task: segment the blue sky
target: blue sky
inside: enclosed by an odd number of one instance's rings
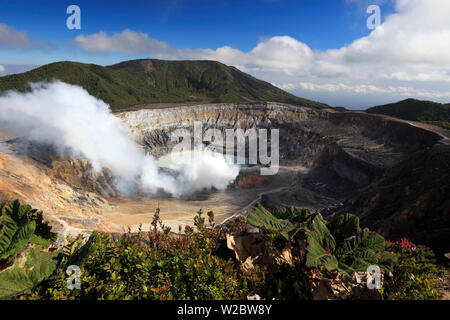
[[[423,92],[419,97],[447,101],[447,82],[440,81],[437,87],[441,93],[431,92],[436,89],[436,79],[441,79],[447,70],[438,77],[437,70],[426,69],[426,75],[418,80],[408,74],[411,69],[400,69],[395,72],[373,80],[368,76],[352,81],[352,74],[361,69],[354,61],[365,58],[366,51],[356,51],[360,46],[352,45],[356,40],[367,38],[382,51],[384,43],[391,43],[394,37],[371,35],[373,31],[366,28],[367,6],[374,3],[380,6],[382,25],[391,14],[407,16],[422,8],[416,0],[270,0],[210,1],[204,0],[88,1],[76,0],[72,1],[50,0],[41,1],[1,0],[0,5],[0,21],[6,33],[25,32],[27,44],[18,44],[0,33],[0,62],[4,74],[26,70],[31,65],[39,65],[62,60],[68,60],[107,65],[124,60],[153,57],[172,59],[185,59],[210,58],[234,65],[250,73],[296,94],[335,105],[344,105],[355,107],[402,97],[401,90],[388,87],[403,88],[403,96],[415,91],[410,88],[421,88]],[[66,25],[66,7],[76,3],[81,9],[81,30],[67,30]],[[354,53],[339,52],[339,62],[333,52],[348,46]],[[156,49],[153,41],[158,41],[170,47],[168,50]],[[136,48],[128,49],[130,42],[141,42]],[[417,21],[415,31],[426,30]],[[363,69],[374,62],[371,55]],[[392,23],[385,25],[395,31],[396,23]],[[223,52],[218,48],[232,48],[232,52]],[[410,2],[410,6],[396,4],[401,1]],[[395,58],[381,56],[380,60],[391,59],[395,63]],[[262,46],[258,53],[254,52],[258,45]],[[331,75],[324,74],[324,65]],[[100,35],[102,41],[97,41],[96,35]],[[443,4],[445,0],[432,0]],[[344,69],[349,71],[347,75],[342,74]],[[389,62],[385,69],[389,74]],[[422,79],[434,79],[431,83]],[[361,84],[365,86],[361,96]],[[262,61],[255,64],[251,60]],[[392,79],[383,83],[382,79]],[[125,35],[124,30],[132,31]],[[369,97],[367,103],[362,100]]]
[[[56,61],[73,59],[105,65],[133,57],[129,57],[118,54],[86,54],[72,45],[72,40],[79,34],[91,34],[101,30],[107,33],[119,32],[127,28],[139,32],[147,33],[150,37],[163,40],[178,48],[215,48],[226,45],[246,51],[251,50],[262,39],[278,35],[287,35],[309,44],[311,48],[324,50],[349,44],[353,40],[369,33],[366,24],[367,15],[363,7],[345,0],[260,0],[252,1],[240,0],[234,1],[180,0],[84,1],[80,0],[72,1],[51,0],[39,1],[3,0],[0,4],[0,21],[18,30],[25,31],[34,42],[49,41],[56,45],[57,50],[36,50],[30,51],[1,49],[0,63],[43,64]],[[81,10],[82,30],[67,30],[66,25],[66,8],[72,4],[77,4]],[[391,10],[392,5],[389,3],[381,7]],[[149,56],[142,53],[142,57]]]

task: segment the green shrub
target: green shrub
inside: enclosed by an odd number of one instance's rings
[[[94,234],[95,241],[88,241],[79,251],[90,251],[86,258],[81,259],[81,290],[68,290],[66,282],[65,268],[59,268],[54,277],[42,284],[34,298],[53,299],[238,299],[245,298],[247,293],[246,282],[240,278],[232,260],[226,260],[214,254],[218,249],[218,240],[224,241],[224,237],[218,231],[205,227],[201,211],[195,221],[198,233],[188,229],[187,236],[175,236],[170,233],[169,227],[160,232],[156,227],[145,236],[128,234],[116,241],[111,240],[108,235],[99,233]]]
[[[305,266],[304,262],[297,258],[296,258],[293,264],[280,263],[275,270],[270,270],[265,266],[256,265],[255,267],[244,274],[242,276],[248,284],[248,288],[250,295],[257,294],[264,299],[268,300],[272,299],[281,300],[312,300],[311,276],[312,274],[312,269]]]
[[[242,216],[240,216],[236,218],[226,222],[224,226],[223,225],[223,230],[228,233],[235,235],[242,235],[246,234],[247,230],[247,218]]]
[[[61,250],[53,252],[45,250],[54,236],[49,227],[42,219],[42,213],[15,202],[7,206],[1,205],[0,243],[6,243],[4,253],[16,255],[12,258],[12,264],[0,271],[0,298],[49,299],[244,299],[251,294],[257,294],[266,299],[312,299],[311,286],[313,278],[330,275],[336,270],[349,274],[356,270],[365,271],[368,265],[375,264],[386,270],[392,270],[393,276],[385,276],[383,294],[386,299],[438,299],[440,295],[436,278],[444,272],[435,263],[432,251],[425,247],[412,244],[407,239],[397,242],[385,242],[383,237],[366,229],[361,229],[357,217],[349,214],[341,215],[327,224],[320,214],[293,208],[288,208],[271,213],[258,204],[256,212],[248,217],[248,222],[263,228],[272,263],[257,264],[249,273],[239,272],[238,263],[232,259],[234,253],[226,247],[225,231],[215,227],[213,211],[209,211],[205,217],[200,209],[194,220],[195,228],[186,227],[184,235],[172,233],[162,222],[157,211],[152,222],[153,229],[147,233],[125,234],[118,239],[105,233],[93,232],[87,241],[80,235]],[[81,269],[81,289],[69,289],[67,283],[68,276],[66,270],[69,265],[78,265]],[[233,230],[238,234],[245,233],[247,222],[244,217],[228,223],[224,230]],[[279,259],[281,249],[288,249],[292,259]],[[26,228],[20,229],[29,224],[34,233],[28,234]]]
[[[297,260],[291,265],[285,263],[280,266],[278,270],[268,275],[267,276],[268,291],[266,297],[285,300],[308,300],[312,299],[312,294],[310,282],[310,272],[303,262]]]
[[[416,300],[432,300],[439,299],[441,295],[439,291],[439,286],[436,280],[437,276],[445,272],[445,271],[436,265],[433,252],[428,248],[424,246],[417,246],[410,242],[405,237],[401,241],[395,242],[387,242],[387,249],[398,256],[398,261],[393,270],[393,277],[388,277],[385,282],[384,287],[384,294],[387,299]]]

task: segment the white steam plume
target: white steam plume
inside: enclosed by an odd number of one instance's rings
[[[180,157],[171,167],[176,172],[174,176],[161,172],[152,157],[145,154],[144,150],[134,141],[128,127],[112,114],[107,104],[89,94],[83,88],[58,81],[54,82],[31,84],[32,91],[27,93],[8,91],[0,97],[0,127],[14,135],[34,141],[52,144],[60,153],[68,149],[76,157],[88,159],[96,172],[108,167],[118,179],[118,188],[123,192],[132,192],[131,187],[137,183],[149,193],[154,193],[161,189],[177,197],[192,193],[207,188],[225,189],[229,183],[235,179],[239,172],[238,166],[228,163],[222,155],[215,155],[206,151],[198,151],[194,157]]]

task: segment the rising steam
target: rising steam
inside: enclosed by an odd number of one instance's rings
[[[170,167],[176,173],[172,175],[160,171],[153,157],[145,154],[144,150],[134,141],[128,127],[112,114],[107,104],[90,95],[83,88],[58,81],[54,82],[31,84],[32,91],[25,93],[9,91],[0,97],[0,128],[4,128],[12,134],[26,139],[32,142],[51,144],[62,154],[68,150],[73,156],[89,159],[96,173],[107,167],[117,178],[119,190],[124,193],[133,192],[138,187],[152,194],[162,190],[177,197],[192,193],[207,188],[225,189],[229,183],[235,179],[239,172],[238,166],[228,163],[223,156],[206,151],[197,151],[193,157],[184,156],[178,157]]]

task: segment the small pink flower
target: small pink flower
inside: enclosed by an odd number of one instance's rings
[[[243,226],[241,225],[240,224],[239,229],[242,230]]]
[[[411,250],[414,251],[416,250],[416,247],[412,247]]]

